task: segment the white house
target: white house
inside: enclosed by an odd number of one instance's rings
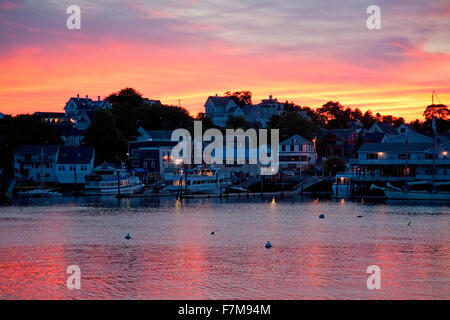
[[[231,97],[221,97],[217,96],[209,96],[205,104],[205,112],[207,116],[209,116],[214,124],[221,127],[225,127],[229,116],[231,115],[238,116],[244,116],[242,109],[235,103]]]
[[[94,159],[95,155],[94,148],[88,147],[77,147],[65,146],[60,148],[56,165],[56,179],[58,183],[65,184],[84,184],[86,175],[91,173],[94,167]]]
[[[55,145],[20,145],[16,147],[14,154],[14,169],[16,178],[20,180],[26,180],[38,183],[51,183],[56,182],[55,167],[59,151],[59,147]]]
[[[351,163],[354,167],[354,171],[363,177],[380,180],[384,179],[388,181],[402,180],[405,176],[405,169],[407,168],[409,178],[420,180],[422,179],[427,180],[432,178],[433,166],[433,162],[437,167],[436,180],[450,180],[450,160],[449,156],[450,148],[450,142],[443,143],[436,146],[435,155],[433,155],[433,142],[411,143],[397,142],[399,143],[365,143],[358,149],[358,158],[351,161]]]
[[[280,143],[279,150],[279,157],[280,169],[289,170],[299,170],[308,166],[316,164],[316,158],[315,146],[313,142],[308,140],[304,138],[299,135],[295,135]]]
[[[72,119],[75,124],[75,126],[81,130],[85,130],[90,124],[92,120],[93,115],[96,110],[108,110],[113,108],[107,100],[101,100],[99,95],[97,101],[94,101],[87,96],[84,98],[80,98],[78,94],[76,98],[71,97],[64,108],[66,117]]]

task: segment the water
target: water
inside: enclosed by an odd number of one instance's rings
[[[450,299],[450,261],[449,206],[412,203],[368,204],[344,201],[287,199],[224,200],[212,199],[186,199],[182,205],[173,199],[122,199],[119,206],[115,198],[61,198],[56,200],[48,199],[31,199],[0,210],[0,299],[280,299]],[[368,265],[378,265],[381,269],[381,290],[368,290],[366,284]],[[71,265],[78,265],[81,270],[81,290],[68,290],[66,268]],[[268,240],[273,244],[272,250],[264,247]],[[130,240],[124,239],[127,232],[132,236]],[[325,213],[325,219],[317,218],[321,213]]]

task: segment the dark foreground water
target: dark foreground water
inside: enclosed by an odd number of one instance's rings
[[[413,203],[368,204],[344,201],[287,199],[230,200],[194,199],[181,204],[172,199],[139,199],[121,200],[120,207],[114,198],[67,198],[58,200],[36,199],[0,208],[0,299],[142,299],[380,299],[450,299],[450,218],[448,205],[432,205]],[[81,270],[81,290],[68,290],[66,283],[67,279],[66,268],[71,265],[78,265]],[[378,265],[381,269],[381,290],[368,290],[366,284],[368,265]],[[273,249],[264,249],[268,239],[273,243]],[[129,241],[124,238],[128,232],[132,237]],[[317,219],[322,212],[326,219]]]

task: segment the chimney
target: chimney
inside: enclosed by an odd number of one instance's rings
[[[88,100],[88,95],[86,95],[86,100]]]
[[[218,94],[216,92],[215,96],[218,97]]]
[[[99,103],[101,100],[99,95],[98,98]]]
[[[77,94],[77,98],[79,101],[79,94]]]
[[[272,95],[269,95],[269,100],[272,101]]]

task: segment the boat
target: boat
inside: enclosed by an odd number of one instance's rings
[[[116,166],[110,163],[105,163],[95,168],[91,174],[85,176],[85,186],[84,195],[128,195],[142,192],[144,188],[144,185],[137,176],[129,175],[125,168]]]
[[[353,172],[342,172],[344,173],[340,173],[336,174],[334,181],[332,185],[333,194],[333,198],[351,198],[353,194],[353,184],[355,176]]]
[[[212,167],[199,167],[192,169],[187,169],[172,167],[174,168],[166,168],[164,172],[165,187],[161,191],[161,193],[180,193],[178,192],[194,194],[220,194],[221,188],[225,187],[225,183],[224,178],[219,169],[211,166]]]
[[[385,194],[388,199],[395,200],[431,200],[450,201],[450,191],[446,190],[445,186],[450,186],[450,182],[443,182],[421,181],[417,181],[406,184],[405,191],[388,185],[384,190]],[[422,190],[416,190],[413,188],[419,188]]]

